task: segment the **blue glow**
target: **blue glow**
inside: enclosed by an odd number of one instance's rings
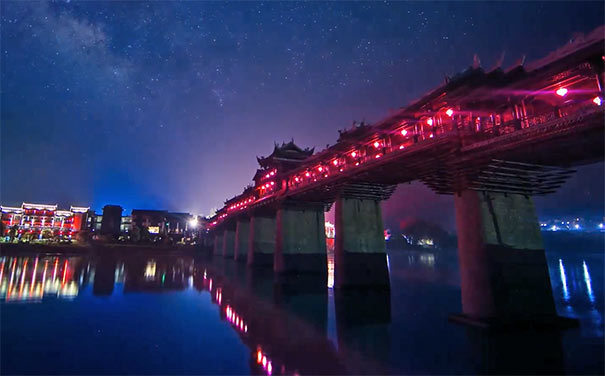
[[[563,290],[563,296],[565,301],[569,301],[569,293],[567,285],[567,282],[565,274],[565,270],[561,259],[559,259],[559,268],[560,274]]]
[[[589,272],[585,261],[583,261],[584,280],[586,284],[587,289],[587,293],[590,301],[594,303],[595,298],[594,295],[592,288],[591,280]]]

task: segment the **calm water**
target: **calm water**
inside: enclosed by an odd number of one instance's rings
[[[604,291],[603,234],[588,238],[559,238],[546,235],[547,254],[558,313],[580,319],[581,327],[558,334],[506,334],[490,335],[448,322],[447,315],[461,311],[459,280],[455,252],[390,251],[391,293],[343,293],[329,289],[323,291],[309,290],[304,280],[295,283],[275,283],[271,272],[251,271],[230,261],[178,255],[82,257],[1,257],[1,374],[25,373],[64,374],[244,374],[439,373],[603,373],[603,297]]]

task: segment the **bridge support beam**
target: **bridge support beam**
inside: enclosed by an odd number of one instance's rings
[[[274,271],[278,273],[290,274],[307,273],[317,274],[319,278],[327,281],[327,262],[324,207],[320,206],[309,207],[285,207],[278,210],[276,218],[276,244],[274,262]],[[327,284],[323,283],[324,289]]]
[[[213,253],[216,257],[217,256],[222,254],[223,246],[223,240],[224,236],[223,232],[219,231],[215,234],[214,239],[214,244]]]
[[[275,237],[276,222],[275,217],[253,216],[250,221],[249,248],[248,246],[247,265],[266,266],[273,266],[273,262],[275,249]]]
[[[249,246],[250,234],[250,221],[246,219],[239,219],[236,224],[235,239],[235,243],[234,258],[236,261],[245,262],[247,261],[247,255]]]
[[[235,231],[230,229],[225,229],[223,239],[223,243],[222,254],[224,258],[232,258],[234,257],[235,245]]]
[[[466,190],[454,196],[458,238],[458,250],[461,280],[462,304],[464,317],[481,322],[531,320],[539,317],[541,321],[556,317],[556,313],[547,264],[538,221],[532,198],[518,194],[488,193]]]
[[[380,200],[365,200],[350,198],[337,198],[335,206],[335,248],[334,271],[334,288],[366,287],[389,289],[390,286]]]

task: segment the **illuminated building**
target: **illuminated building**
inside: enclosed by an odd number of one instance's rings
[[[66,237],[70,238],[86,227],[87,219],[89,207],[81,207],[71,206],[69,210],[63,210],[57,209],[57,205],[37,204],[24,203],[19,207],[1,206],[2,214],[2,220],[4,231],[3,236],[11,236],[11,231],[16,230],[12,235],[16,238],[21,238],[25,233],[37,238]]]
[[[188,213],[175,213],[164,210],[148,210],[134,209],[131,214],[130,225],[131,227],[136,225],[139,229],[146,227],[151,235],[168,235],[172,237],[182,238],[188,232],[197,232],[199,222],[198,218]]]

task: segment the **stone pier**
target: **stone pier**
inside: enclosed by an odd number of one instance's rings
[[[222,254],[223,246],[223,239],[224,235],[223,233],[219,231],[214,237],[214,244],[213,253],[216,257],[217,256]]]
[[[285,207],[278,210],[276,218],[276,241],[274,263],[274,270],[278,273],[313,273],[327,280],[327,263],[324,206],[296,207]]]
[[[235,235],[235,241],[234,260],[242,262],[247,262],[247,255],[249,246],[250,234],[250,221],[246,219],[241,219],[237,221]]]
[[[273,262],[275,249],[275,242],[276,238],[275,233],[275,217],[253,216],[250,221],[249,238],[247,261],[247,265],[266,266],[273,266]]]
[[[232,258],[234,257],[235,245],[235,231],[230,229],[226,229],[224,232],[223,241],[223,245],[222,254],[224,258]]]
[[[556,313],[545,254],[538,221],[532,199],[524,195],[499,193],[487,193],[467,190],[456,194],[454,199],[457,225],[459,262],[460,268],[463,316],[473,320],[510,319],[543,317],[556,317]]]
[[[334,287],[338,288],[361,287],[370,287],[384,289],[390,288],[386,251],[380,201],[374,200],[365,200],[350,198],[337,198],[335,205],[335,248],[334,271]]]

